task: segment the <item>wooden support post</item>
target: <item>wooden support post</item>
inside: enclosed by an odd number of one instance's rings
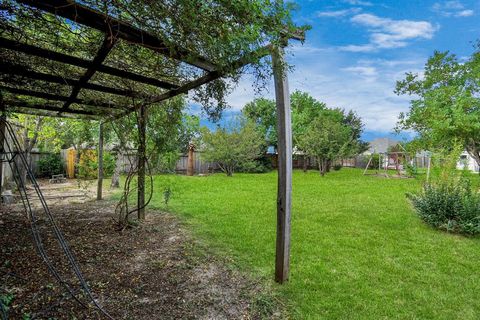
[[[99,130],[98,151],[98,171],[97,192],[97,200],[102,200],[103,177],[104,175],[103,164],[104,134],[104,124],[100,121]]]
[[[0,113],[1,111],[0,118],[0,171],[0,198],[3,191],[4,174],[3,167],[4,169],[4,164],[3,160],[7,157],[3,154],[5,150],[4,149],[5,140],[6,128],[6,117],[5,106],[1,94],[0,97]],[[0,204],[2,202],[1,198],[0,200]]]
[[[138,155],[138,191],[137,198],[138,220],[145,220],[145,207],[144,209],[145,201],[145,176],[146,154],[146,106],[142,105],[139,110],[138,118],[138,134],[139,138]]]
[[[193,176],[195,172],[195,163],[194,156],[195,158],[194,151],[194,146],[195,145],[191,144],[189,146],[187,162],[187,176]]]
[[[277,47],[272,49],[272,57],[274,76],[277,118],[278,152],[278,182],[277,205],[277,227],[276,248],[275,281],[282,283],[288,280],[289,272],[290,240],[291,210],[292,174],[292,138],[291,123],[290,100],[287,75],[284,66],[284,52],[282,48]]]

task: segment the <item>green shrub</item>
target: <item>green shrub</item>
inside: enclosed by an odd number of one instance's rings
[[[98,179],[98,152],[94,150],[88,150],[83,150],[81,154],[79,163],[77,164],[77,168],[78,172],[77,177],[83,179]],[[104,177],[108,177],[112,176],[116,165],[116,160],[114,156],[109,152],[104,152],[103,161]]]
[[[104,155],[103,159],[104,171],[104,176],[107,177],[111,177],[113,174],[115,169],[116,163],[116,158],[113,154],[109,152],[105,152]]]
[[[60,174],[64,173],[64,167],[62,159],[60,155],[61,154],[49,154],[44,157],[40,158],[38,162],[38,166],[39,176],[42,177],[50,177],[53,175]]]
[[[405,170],[408,176],[411,177],[417,177],[418,175],[418,170],[417,166],[407,163],[405,166]]]
[[[469,180],[462,179],[458,179],[451,182],[441,181],[435,184],[426,184],[423,188],[422,192],[418,194],[407,194],[419,216],[427,223],[433,227],[451,232],[473,235],[480,234],[480,193],[474,191],[471,186]]]
[[[97,179],[97,172],[98,164],[96,158],[96,151],[90,149],[86,149],[81,151],[79,161],[77,164],[77,171],[78,169],[77,177],[81,179]]]
[[[337,171],[341,170],[343,166],[341,165],[343,164],[337,164],[339,163],[335,164],[333,167],[333,170]]]
[[[242,165],[237,168],[238,173],[239,172],[248,173],[264,173],[268,172],[272,170],[271,162],[267,159],[268,161],[264,160],[264,158],[260,158],[258,159],[253,161],[242,163]]]
[[[374,154],[370,157],[372,157],[369,167],[369,169],[377,169],[379,168],[380,160],[380,155],[378,154]]]

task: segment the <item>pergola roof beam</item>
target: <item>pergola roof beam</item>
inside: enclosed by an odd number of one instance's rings
[[[28,96],[40,98],[53,101],[67,101],[70,97],[54,94],[30,90],[10,87],[0,85],[0,90],[3,90],[15,94]],[[126,109],[126,107],[124,108],[117,106],[112,103],[93,100],[88,100],[77,98],[72,102],[77,104],[96,107],[114,109]]]
[[[199,87],[205,84],[218,79],[224,76],[228,73],[228,70],[235,70],[245,66],[246,65],[253,62],[255,59],[259,59],[268,55],[271,53],[271,44],[266,46],[262,47],[253,52],[249,52],[242,57],[232,63],[230,67],[222,71],[218,70],[208,73],[203,76],[185,84],[177,89],[171,90],[164,93],[158,96],[154,97],[148,101],[149,104],[158,103],[179,95],[187,93],[191,90]],[[119,118],[139,109],[139,105],[138,107],[131,108],[127,111],[113,118],[114,119]]]
[[[31,104],[24,101],[14,100],[4,100],[5,105],[8,106],[19,108],[26,108],[36,110],[42,110],[56,112],[62,112],[74,114],[94,116],[100,116],[105,115],[105,113],[101,113],[85,110],[77,110],[71,109],[64,111],[60,108],[42,104]]]
[[[85,87],[88,83],[88,82],[93,76],[97,70],[99,65],[101,65],[108,55],[113,48],[116,42],[114,38],[110,36],[106,36],[101,46],[92,62],[91,66],[87,69],[83,76],[78,80],[77,84],[73,86],[72,91],[70,96],[62,108],[63,111],[67,110],[77,97],[81,89]]]
[[[102,32],[109,30],[117,37],[126,41],[146,47],[169,57],[189,64],[210,72],[216,70],[216,65],[204,58],[172,43],[167,45],[165,41],[152,34],[100,12],[79,4],[70,0],[52,0],[48,1],[42,0],[16,0],[19,2],[65,18],[88,27],[96,29]]]
[[[20,43],[6,38],[0,37],[0,47],[11,50],[59,62],[64,63],[83,68],[90,68],[92,65],[92,61],[87,60],[73,56],[46,49],[31,45]],[[102,65],[97,66],[97,71],[99,72],[150,85],[165,89],[173,89],[178,88],[178,85],[165,81],[122,70],[101,64]]]
[[[63,77],[30,70],[26,70],[23,66],[4,63],[0,62],[0,71],[6,74],[15,75],[37,80],[65,85],[70,86],[74,86],[79,84],[79,80],[72,79]],[[137,97],[141,96],[140,94],[129,90],[114,88],[96,84],[86,83],[83,87],[87,89],[123,96],[132,97]]]

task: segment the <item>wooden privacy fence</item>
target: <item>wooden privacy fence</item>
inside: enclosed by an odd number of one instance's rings
[[[68,178],[75,178],[75,168],[78,160],[77,153],[77,149],[72,148],[60,150],[61,156],[63,160]],[[136,150],[128,149],[127,151],[116,155],[118,158],[118,163],[120,166],[120,173],[128,173],[132,168],[136,167],[138,159],[137,158]],[[97,150],[94,149],[86,149],[93,152]]]
[[[193,151],[194,161],[194,174],[205,174],[215,172],[220,170],[218,163],[205,161],[202,157],[202,152],[198,151]],[[176,163],[175,169],[176,173],[185,174],[187,173],[188,165],[188,154],[181,154],[179,158]]]

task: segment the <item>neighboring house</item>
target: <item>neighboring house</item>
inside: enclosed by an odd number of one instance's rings
[[[374,140],[369,143],[369,149],[362,154],[366,155],[370,155],[376,153],[387,153],[391,147],[397,146],[399,143],[399,141],[386,137],[384,138],[378,138]]]
[[[473,157],[466,151],[465,151],[460,155],[460,159],[457,163],[457,169],[465,170],[469,170],[475,172],[479,172],[480,170],[479,166]]]

